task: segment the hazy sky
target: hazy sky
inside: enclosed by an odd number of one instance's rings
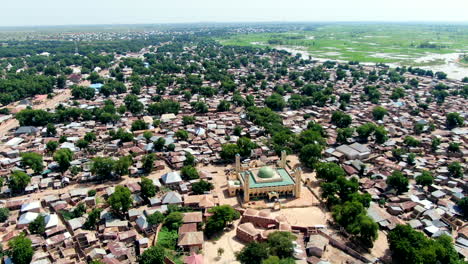
[[[94,24],[131,24],[154,23],[191,22],[223,22],[288,21],[459,21],[468,22],[468,0],[80,0],[76,1],[68,0],[2,0],[0,4],[0,26]]]

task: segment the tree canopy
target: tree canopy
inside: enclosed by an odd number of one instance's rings
[[[9,255],[15,264],[29,264],[31,261],[34,254],[34,249],[32,248],[32,244],[31,240],[24,235],[24,233],[21,233],[21,234],[15,237],[8,242],[8,244],[10,248]]]
[[[125,214],[128,211],[132,204],[131,191],[126,187],[118,185],[115,188],[114,194],[113,192],[108,199],[108,202],[112,210],[117,213],[121,215]]]

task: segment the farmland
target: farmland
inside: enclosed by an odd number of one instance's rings
[[[315,58],[376,63],[397,63],[401,65],[416,66],[427,66],[444,64],[447,60],[447,56],[455,54],[463,54],[468,51],[468,25],[452,25],[434,24],[430,25],[422,24],[365,24],[351,23],[349,24],[328,24],[285,32],[244,34],[231,35],[218,39],[223,45],[266,46],[278,48],[288,48],[301,51]]]

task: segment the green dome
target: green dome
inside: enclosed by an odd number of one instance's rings
[[[258,177],[263,178],[273,178],[275,174],[274,170],[272,168],[268,167],[263,167],[259,170],[258,175]]]

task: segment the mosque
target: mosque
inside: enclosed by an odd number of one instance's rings
[[[235,174],[236,180],[228,180],[228,191],[230,196],[234,196],[242,193],[244,202],[248,202],[253,198],[268,198],[268,200],[276,199],[282,196],[292,196],[299,198],[301,194],[301,181],[302,171],[300,167],[289,173],[286,166],[286,154],[283,150],[281,154],[281,158],[277,166],[250,167],[241,166],[240,156],[236,154]]]

